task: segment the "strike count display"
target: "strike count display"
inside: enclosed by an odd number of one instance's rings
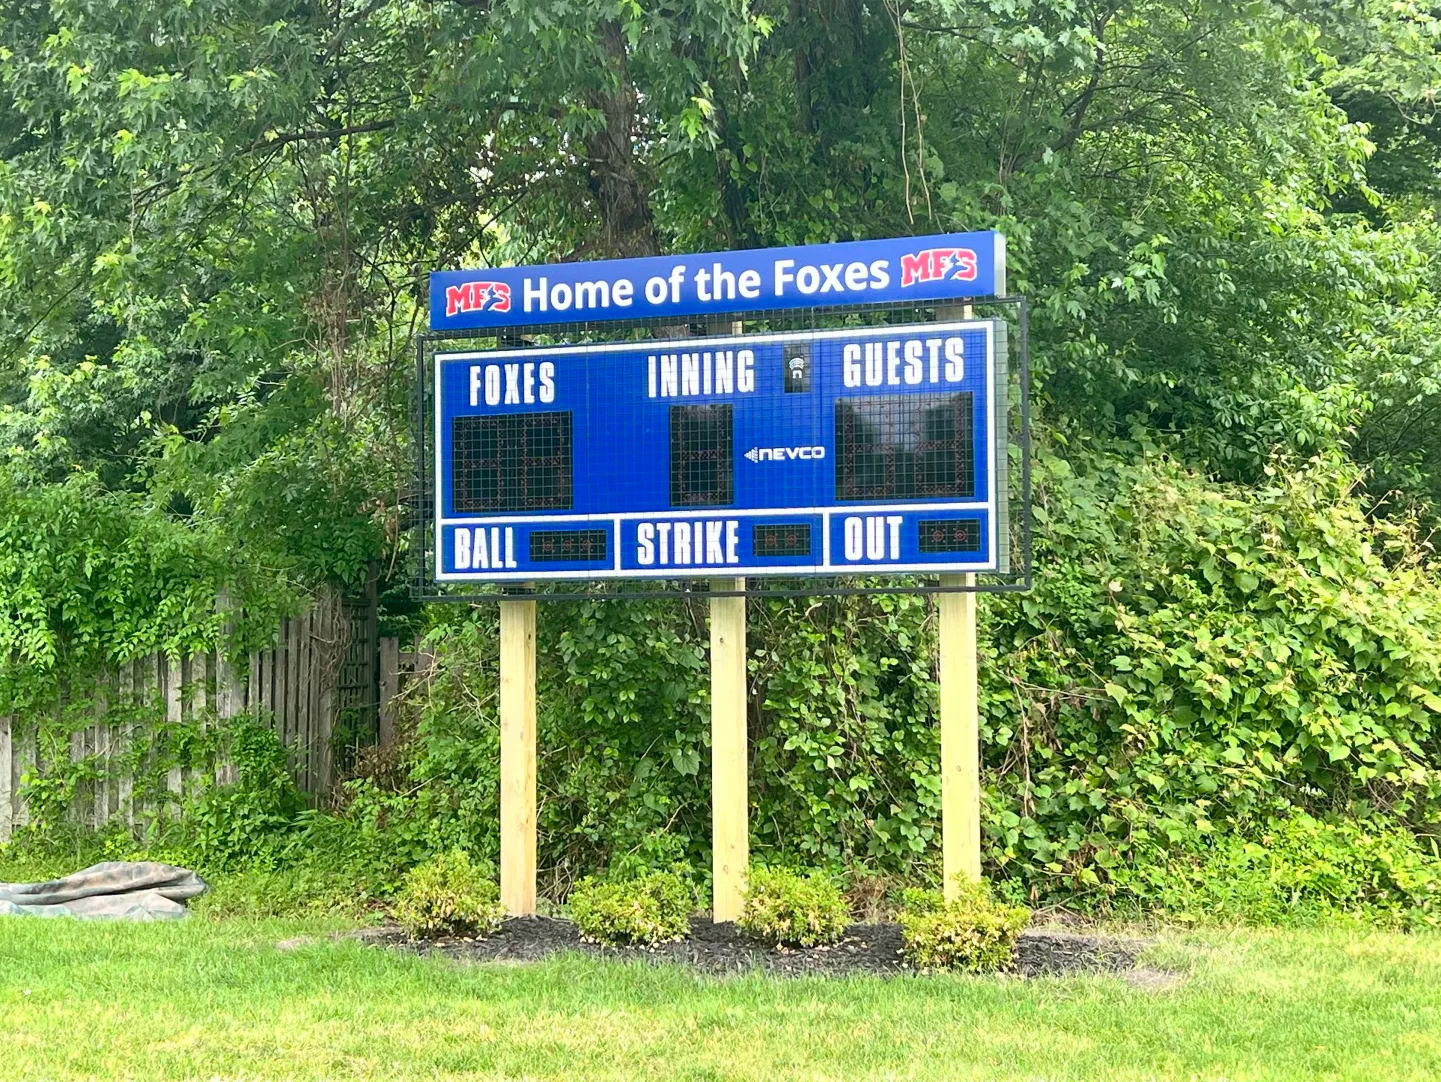
[[[1005,570],[1005,323],[972,320],[876,328],[435,354],[436,578],[441,581],[486,581]]]

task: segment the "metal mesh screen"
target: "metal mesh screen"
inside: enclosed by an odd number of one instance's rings
[[[670,407],[670,504],[677,507],[725,506],[734,500],[733,407],[728,404]]]
[[[932,497],[970,498],[976,493],[973,439],[973,394],[964,392],[952,394],[899,395],[840,399],[835,403],[836,433],[836,491],[838,500],[903,500]]]
[[[553,412],[456,417],[452,423],[454,455],[453,480],[457,513],[472,513],[569,509],[573,496],[573,466],[572,413]]]

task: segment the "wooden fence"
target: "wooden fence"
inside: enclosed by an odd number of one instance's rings
[[[302,616],[281,622],[272,648],[251,653],[248,666],[235,666],[215,652],[176,659],[152,653],[105,675],[87,695],[71,694],[70,703],[95,716],[93,724],[72,727],[66,758],[85,769],[65,771],[76,778],[67,818],[93,827],[120,818],[133,825],[160,815],[207,779],[223,784],[236,778],[223,748],[205,742],[203,753],[186,755],[187,766],[166,768],[163,784],[156,785],[146,763],[158,762],[165,740],[183,731],[204,730],[212,721],[249,713],[272,724],[286,750],[290,769],[300,789],[322,798],[362,747],[394,741],[403,693],[417,670],[428,675],[432,657],[399,650],[398,640],[377,638],[373,589],[359,604],[323,595]],[[62,772],[48,769],[35,726],[0,716],[0,842],[33,819],[25,788]]]

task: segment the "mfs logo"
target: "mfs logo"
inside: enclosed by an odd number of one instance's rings
[[[916,284],[944,280],[974,281],[977,276],[977,257],[974,250],[965,248],[934,248],[901,256],[901,286],[906,287]]]
[[[510,285],[501,282],[474,281],[446,287],[446,317],[452,317],[460,313],[487,311],[506,312],[510,310],[511,298]]]

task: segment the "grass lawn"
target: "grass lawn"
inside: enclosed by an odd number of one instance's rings
[[[182,925],[103,925],[0,917],[0,1075],[5,1079],[698,1079],[1173,1080],[1441,1079],[1441,936],[1329,931],[1217,932],[1165,935],[1146,961],[1185,972],[1185,981],[1166,991],[1143,991],[1110,976],[1037,980],[951,977],[784,981],[762,977],[702,978],[680,969],[569,958],[539,965],[464,966],[323,939],[324,924],[194,919]],[[301,934],[320,934],[316,943],[283,953],[275,942]]]

